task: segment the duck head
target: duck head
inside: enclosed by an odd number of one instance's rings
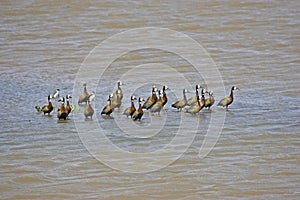
[[[231,90],[240,90],[238,87],[234,86],[232,86]]]
[[[143,102],[145,100],[141,97],[139,97],[139,103]]]
[[[167,85],[164,85],[162,91],[163,89],[163,92],[169,89]]]
[[[137,99],[134,95],[132,96],[131,97],[131,101],[133,101]]]

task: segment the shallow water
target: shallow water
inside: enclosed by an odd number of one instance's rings
[[[1,93],[0,166],[1,180],[0,199],[75,199],[80,198],[115,199],[299,199],[300,187],[299,146],[300,96],[299,39],[300,18],[298,1],[280,2],[246,1],[242,2],[222,1],[215,2],[207,1],[171,2],[145,1],[121,2],[115,1],[87,2],[72,2],[58,1],[44,2],[28,1],[24,2],[10,1],[1,4],[0,89]],[[218,87],[219,81],[208,84],[191,64],[178,55],[158,49],[144,49],[130,52],[121,56],[109,65],[99,82],[87,79],[89,92],[95,88],[96,96],[94,105],[96,113],[91,121],[84,120],[83,107],[77,106],[67,122],[58,122],[55,111],[50,117],[36,112],[33,106],[46,104],[48,94],[60,88],[63,95],[72,94],[74,105],[82,88],[78,73],[83,62],[97,64],[107,59],[97,55],[96,59],[85,60],[91,51],[101,42],[114,35],[130,29],[144,27],[167,28],[187,35],[203,46],[213,60],[221,74],[225,89]],[[237,85],[241,90],[235,92],[235,99],[228,112],[214,105],[211,111],[204,111],[194,116],[171,109],[171,103],[182,97],[183,86],[190,90],[189,97],[194,94],[194,86],[197,82],[214,91],[216,102],[228,94],[232,85]],[[152,116],[146,110],[142,122],[133,123],[121,113],[128,105],[131,93],[145,98],[150,95],[153,83],[160,89],[166,83],[169,87],[169,101],[161,115]],[[226,114],[225,122],[217,142],[207,156],[201,159],[198,155],[206,135],[209,123],[222,114]],[[100,116],[101,109],[106,105],[108,96],[115,89],[118,78],[123,81],[124,98],[121,109],[114,112],[110,118]],[[102,137],[91,138],[96,145],[95,154],[83,142],[78,130],[100,125]],[[111,148],[111,144],[103,142],[103,138],[108,138],[115,146],[128,152],[135,153],[133,157],[126,157]],[[132,35],[124,44],[135,47],[140,35]],[[168,151],[155,154],[166,147],[174,139],[178,139]],[[107,162],[96,160],[97,156],[104,156]],[[111,51],[118,48],[119,41],[115,41]],[[144,78],[148,81],[143,84],[136,84]],[[178,40],[179,48],[186,46]],[[143,73],[143,67],[152,73]],[[181,85],[184,76],[186,85]],[[54,100],[56,109],[59,104]],[[198,63],[203,67],[206,63]],[[138,153],[144,153],[141,158]]]

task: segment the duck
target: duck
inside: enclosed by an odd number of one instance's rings
[[[229,96],[222,99],[221,99],[217,105],[218,106],[226,107],[226,110],[228,110],[228,107],[231,103],[232,105],[233,99],[234,101],[233,92],[234,90],[238,90],[240,89],[235,86],[232,86],[231,91]]]
[[[176,102],[171,105],[173,107],[178,109],[176,110],[180,110],[181,112],[182,108],[184,108],[187,104],[186,92],[187,94],[188,92],[188,90],[187,89],[183,89],[183,99],[181,100],[176,101]]]
[[[214,92],[210,91],[209,91],[208,95],[209,93],[209,98],[205,99],[205,103],[204,107],[210,109],[210,108],[214,103],[215,100],[214,99],[213,93]]]
[[[94,113],[94,110],[91,105],[91,104],[94,99],[94,97],[95,95],[93,91],[89,96],[88,101],[88,105],[85,110],[84,113],[86,119],[88,119],[90,116],[91,120]]]
[[[70,98],[72,98],[72,96],[68,94],[67,96],[66,94],[66,101],[67,101],[66,105],[66,109],[68,113],[68,116],[72,110],[71,106],[70,105]]]
[[[164,85],[162,89],[163,94],[162,99],[163,106],[165,106],[166,102],[167,104],[168,99],[166,94],[166,90],[168,90],[169,89],[167,85]]]
[[[198,84],[195,86],[195,96],[192,97],[188,99],[187,105],[191,106],[195,104],[197,104],[198,100],[199,93],[198,92],[199,89],[203,87]]]
[[[59,97],[60,89],[56,89],[56,90],[52,96],[54,99],[60,98]]]
[[[139,101],[138,99],[139,103],[139,106],[137,110],[133,113],[132,118],[134,121],[138,120],[140,121],[142,117],[144,112],[143,113],[142,106],[143,105],[141,105],[144,100],[142,97],[139,97]]]
[[[57,116],[59,120],[63,119],[66,120],[68,115],[68,112],[64,104],[65,104],[65,99],[66,98],[62,97],[57,101],[61,102],[61,106],[58,108],[57,112]]]
[[[121,102],[123,98],[123,93],[121,87],[123,84],[120,80],[118,81],[117,82],[117,89],[113,94],[113,99],[116,99],[117,97],[118,96]]]
[[[130,99],[131,101],[131,106],[125,109],[123,113],[123,115],[126,115],[127,117],[130,116],[132,117],[133,114],[136,110],[134,103],[134,100],[138,99],[133,95],[133,97],[132,95]]]
[[[204,93],[205,95],[206,91],[203,87],[201,94],[202,94],[200,99],[200,96],[198,96],[197,100],[198,98],[197,104],[195,104],[186,110],[186,112],[193,114],[195,114],[199,112],[201,110],[202,110],[205,104],[205,98]]]
[[[53,106],[51,100],[53,98],[52,95],[49,95],[48,98],[48,105],[44,105],[41,109],[41,110],[44,114],[45,116],[46,112],[49,116],[50,114],[53,110]]]
[[[84,91],[83,89],[83,94],[79,97],[78,104],[86,103],[86,105],[89,97],[89,94],[88,94],[86,86],[87,86],[87,83],[83,83]]]
[[[154,105],[150,108],[150,112],[154,113],[158,112],[156,113],[160,114],[160,112],[163,107],[163,91],[161,90],[158,91],[159,95],[159,98]]]
[[[157,89],[155,86],[153,86],[152,91],[152,95],[149,97],[148,98],[143,105],[142,108],[144,108],[148,110],[149,109],[156,103],[157,99],[158,99],[156,95]]]
[[[113,94],[117,94],[114,96],[113,96],[112,100],[112,104],[113,108],[120,108],[122,102],[121,101],[119,94],[119,90],[115,90],[117,91]]]
[[[114,111],[114,107],[112,106],[112,102],[113,94],[109,95],[109,97],[107,101],[109,101],[108,105],[105,106],[102,111],[101,114],[102,116],[104,114],[110,116],[110,114]]]

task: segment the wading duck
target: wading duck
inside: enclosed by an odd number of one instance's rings
[[[86,86],[87,86],[87,83],[84,83],[83,86],[84,87],[83,94],[79,97],[78,104],[87,103],[89,96],[89,94],[88,94]]]
[[[136,97],[135,96],[131,96],[131,106],[127,108],[124,110],[123,114],[127,116],[127,117],[130,116],[132,117],[133,114],[136,110],[134,103],[134,100],[136,100]]]
[[[156,113],[157,111],[158,115],[163,107],[163,91],[161,90],[159,90],[159,98],[154,105],[150,108],[150,112],[155,113]]]
[[[154,85],[152,89],[152,95],[149,97],[148,98],[144,104],[143,104],[142,108],[144,108],[148,110],[149,109],[156,103],[157,99],[158,99],[156,95],[157,89]]]
[[[47,112],[48,114],[49,115],[53,110],[53,106],[51,101],[52,97],[52,95],[49,95],[48,98],[48,105],[44,105],[41,109],[41,110],[44,114],[44,116]]]
[[[183,107],[184,108],[187,104],[187,101],[186,94],[188,92],[187,89],[183,89],[183,99],[181,100],[176,101],[176,102],[171,105],[172,107],[176,108],[181,111]]]
[[[73,98],[69,95],[66,95],[66,99],[67,103],[66,104],[66,108],[68,115],[69,115],[72,110],[72,109],[70,105],[70,98]]]
[[[164,85],[166,86],[163,86],[162,92],[163,92],[162,100],[163,106],[167,103],[168,99],[166,94],[166,90],[170,89],[167,87],[169,86]]]
[[[198,83],[195,87],[195,96],[192,97],[188,99],[188,101],[187,105],[191,106],[195,104],[197,104],[198,100],[199,92],[197,91],[201,88],[202,88]]]
[[[63,119],[66,120],[68,115],[68,113],[67,108],[66,110],[64,103],[65,105],[65,98],[63,97],[59,99],[59,102],[61,102],[61,105],[57,111],[57,116],[59,120]]]
[[[113,99],[116,99],[117,97],[118,96],[121,102],[123,98],[123,93],[121,87],[123,84],[120,80],[117,82],[117,89],[113,94]]]
[[[113,95],[111,95],[113,94],[109,95],[109,97],[107,101],[109,101],[108,105],[105,106],[102,111],[101,114],[102,116],[104,114],[109,116],[114,110],[114,107],[112,105],[112,101]]]
[[[86,119],[88,119],[90,116],[91,120],[94,113],[94,110],[91,105],[91,104],[94,99],[95,94],[92,92],[89,96],[88,101],[88,105],[85,110],[84,113]]]
[[[198,98],[197,104],[195,104],[186,110],[188,113],[195,114],[199,112],[201,110],[202,110],[205,104],[205,98],[204,93],[205,95],[206,91],[205,89],[202,89],[201,95],[202,93],[201,99],[199,95]]]
[[[224,98],[221,100],[220,101],[217,105],[217,106],[221,106],[226,107],[226,110],[228,110],[228,106],[232,103],[234,98],[233,97],[233,92],[234,90],[238,90],[240,89],[235,86],[232,86],[230,94],[228,97]]]
[[[142,97],[139,97],[139,108],[133,113],[132,118],[134,121],[138,120],[142,120],[141,119],[143,115],[142,105],[141,105],[144,100]]]
[[[113,93],[117,95],[113,96],[112,100],[112,104],[113,108],[120,108],[121,104],[121,100],[119,94],[119,90],[117,90],[116,93]]]
[[[203,107],[210,109],[210,108],[214,103],[215,100],[214,99],[213,93],[211,90],[209,93],[209,99],[208,97],[205,101],[205,106]]]

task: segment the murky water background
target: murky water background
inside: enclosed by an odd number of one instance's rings
[[[218,2],[206,1],[171,2],[147,1],[120,2],[116,1],[85,2],[49,1],[7,1],[1,3],[0,89],[1,93],[0,124],[0,171],[1,175],[0,194],[1,199],[76,199],[80,198],[111,199],[293,199],[299,198],[300,178],[299,156],[300,86],[299,50],[300,42],[299,32],[300,24],[299,1],[246,1],[240,2],[223,0]],[[196,40],[206,49],[217,65],[224,81],[227,95],[231,86],[236,84],[241,90],[235,93],[236,99],[226,117],[222,133],[213,150],[203,160],[197,156],[204,138],[211,113],[206,111],[197,116],[185,115],[188,119],[186,134],[191,134],[196,122],[200,124],[198,132],[189,148],[179,159],[167,166],[154,172],[135,174],[115,170],[95,159],[87,150],[80,139],[72,115],[66,123],[58,123],[55,112],[50,117],[35,113],[34,106],[45,104],[49,93],[60,87],[62,94],[72,93],[77,72],[81,64],[92,49],[108,37],[129,29],[149,26],[167,28],[181,32]],[[146,128],[152,122],[168,115],[164,131],[148,139],[137,139],[127,136],[116,126],[117,122],[132,125],[130,119],[121,116],[121,111],[129,105],[129,93],[125,94],[122,109],[113,114],[114,119],[105,119],[100,116],[101,109],[106,103],[107,96],[115,86],[117,79],[113,70],[127,66],[148,63],[160,63],[172,65],[194,84],[202,81],[186,61],[167,52],[150,50],[133,52],[115,61],[106,72],[104,79],[98,85],[96,100],[97,111],[93,121],[99,120],[100,125],[108,130],[107,137],[119,147],[135,152],[146,152],[161,148],[173,138],[172,131],[178,127],[178,113],[172,110],[168,102],[165,114],[151,118],[146,112],[140,128]],[[135,92],[149,96],[152,82]],[[135,76],[125,80],[124,90],[134,84]],[[169,84],[171,90],[181,95],[181,89],[174,88]],[[223,109],[214,106],[211,112],[223,112]],[[177,100],[174,93],[170,92],[170,102]],[[216,100],[222,99],[223,95],[215,93]],[[163,79],[165,74],[156,74]],[[85,121],[82,115],[82,123],[91,123]],[[167,79],[176,82],[176,78]],[[124,160],[120,157],[120,166]],[[78,100],[74,96],[73,103]]]

